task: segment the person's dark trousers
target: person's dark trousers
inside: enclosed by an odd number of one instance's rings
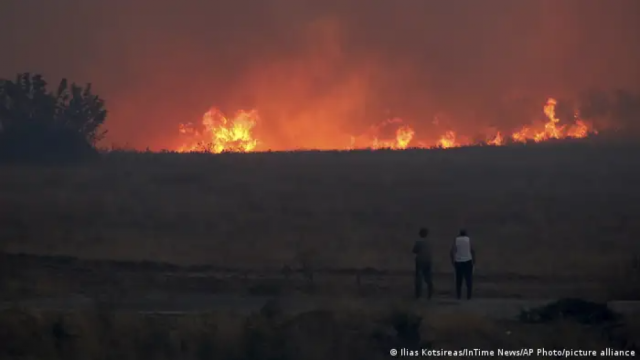
[[[423,262],[416,260],[415,265],[415,297],[419,299],[422,295],[422,287],[423,281],[427,286],[427,295],[430,300],[433,294],[432,269],[430,262]]]
[[[462,285],[463,281],[465,282],[467,291],[467,299],[471,299],[472,295],[473,283],[473,260],[462,262],[455,262],[455,271],[456,289],[456,293],[457,299],[461,299]]]

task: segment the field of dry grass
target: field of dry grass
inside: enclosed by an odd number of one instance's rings
[[[446,257],[449,245],[460,227],[468,228],[478,251],[478,297],[542,298],[573,296],[595,297],[595,283],[600,297],[638,299],[640,279],[639,245],[640,181],[640,146],[586,143],[501,148],[487,147],[438,150],[267,153],[222,155],[112,152],[98,162],[73,166],[3,166],[0,171],[0,295],[5,300],[83,294],[98,301],[95,309],[62,312],[15,308],[0,310],[0,358],[15,359],[327,359],[387,359],[390,348],[460,349],[464,348],[637,349],[638,319],[632,316],[616,326],[579,324],[566,318],[535,325],[515,320],[497,320],[462,312],[438,312],[423,303],[407,301],[411,293],[412,245],[419,227],[429,226],[435,251],[436,296],[451,296],[451,270]],[[155,294],[201,294],[224,293],[278,297],[302,292],[323,295],[340,293],[345,302],[306,313],[284,313],[274,302],[252,315],[222,311],[174,316],[128,312],[114,304]],[[385,297],[399,305],[383,309],[364,306],[366,296]],[[309,273],[318,275],[309,283]]]
[[[598,279],[625,266],[639,250],[640,222],[636,221],[640,210],[640,146],[630,144],[562,143],[511,147],[481,147],[438,150],[263,153],[222,155],[112,152],[99,162],[75,166],[3,166],[0,171],[0,238],[5,251],[133,261],[164,261],[182,265],[205,264],[255,270],[280,269],[285,265],[310,269],[368,268],[410,272],[413,264],[410,249],[420,226],[429,226],[436,254],[435,272],[451,272],[446,253],[459,228],[465,226],[474,240],[478,254],[478,273],[487,276],[511,274],[526,277],[578,279]]]
[[[230,313],[212,313],[176,316],[146,315],[114,311],[98,305],[94,310],[72,313],[38,312],[15,309],[0,311],[0,357],[4,359],[279,359],[387,359],[392,348],[445,350],[480,349],[484,350],[557,349],[603,350],[608,348],[638,352],[638,319],[627,319],[612,325],[600,324],[586,325],[570,320],[561,320],[538,324],[530,324],[517,321],[494,321],[464,313],[446,314],[434,314],[423,308],[391,305],[388,309],[370,309],[348,304],[295,315],[280,313],[277,303],[269,302],[260,311],[248,316],[241,316]]]

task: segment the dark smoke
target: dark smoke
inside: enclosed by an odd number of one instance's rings
[[[640,2],[636,0],[540,0],[522,1],[500,0],[399,1],[389,0],[262,0],[224,1],[114,0],[106,1],[66,0],[11,0],[0,3],[0,77],[10,77],[21,71],[41,72],[53,83],[63,76],[78,82],[93,82],[95,91],[106,99],[109,110],[109,141],[158,148],[174,141],[178,123],[197,119],[209,106],[218,105],[226,111],[255,106],[269,118],[271,129],[266,136],[284,143],[296,137],[295,133],[311,127],[328,136],[395,115],[411,119],[418,130],[431,131],[435,114],[444,113],[449,127],[509,127],[525,123],[541,111],[541,104],[550,96],[582,103],[586,112],[634,125],[639,103],[631,94],[638,93],[640,76]],[[299,117],[299,123],[291,127],[285,116]]]

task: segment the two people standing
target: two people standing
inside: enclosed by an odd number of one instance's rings
[[[465,282],[467,299],[471,299],[472,295],[473,276],[473,272],[476,259],[475,252],[466,230],[462,229],[459,234],[455,239],[450,250],[450,259],[455,271],[455,277],[456,293],[457,299],[461,299],[463,282]],[[432,248],[430,243],[427,239],[429,232],[425,227],[419,230],[419,238],[415,243],[413,249],[415,256],[415,297],[419,299],[422,295],[422,286],[425,282],[427,286],[427,295],[430,300],[434,291],[432,276]]]

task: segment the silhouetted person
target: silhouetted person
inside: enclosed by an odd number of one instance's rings
[[[463,229],[456,238],[451,249],[450,254],[451,261],[455,269],[456,294],[457,299],[461,299],[462,283],[465,282],[467,291],[467,299],[471,299],[473,286],[473,272],[476,259],[475,252],[470,239],[465,229]]]
[[[422,294],[422,286],[423,280],[427,285],[428,297],[430,300],[433,294],[432,271],[432,259],[431,244],[428,242],[427,238],[429,231],[425,228],[421,228],[419,232],[419,238],[415,243],[413,247],[413,252],[415,255],[415,294],[416,298],[420,298]]]

